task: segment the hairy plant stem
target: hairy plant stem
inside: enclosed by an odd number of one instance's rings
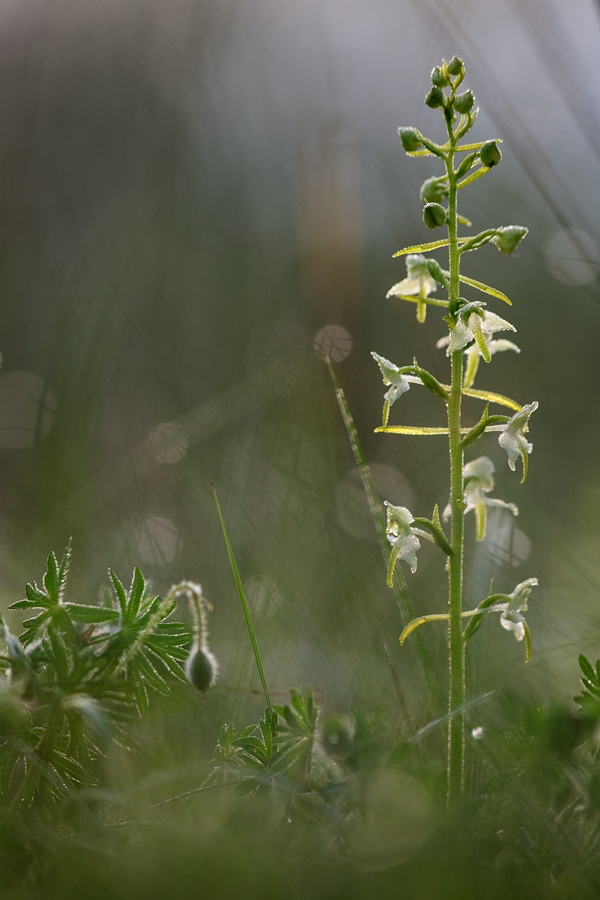
[[[461,616],[462,608],[463,573],[464,521],[463,515],[464,503],[463,469],[464,455],[461,445],[461,405],[463,370],[463,351],[458,349],[451,356],[452,373],[450,397],[447,406],[449,438],[451,499],[451,544],[453,553],[449,558],[449,713],[465,704],[464,647]],[[454,311],[458,298],[460,261],[457,239],[457,190],[453,162],[456,142],[451,124],[447,123],[450,145],[446,160],[449,188],[448,230],[449,235],[450,311]],[[448,732],[448,804],[452,805],[461,796],[463,785],[464,755],[464,718],[463,713],[450,717]]]

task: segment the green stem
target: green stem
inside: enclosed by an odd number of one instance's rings
[[[449,661],[450,674],[449,695],[449,711],[455,710],[463,706],[465,699],[464,647],[461,622],[462,604],[464,527],[463,508],[464,499],[463,472],[464,455],[461,443],[461,406],[463,371],[463,353],[461,349],[452,354],[452,373],[450,397],[447,406],[449,437],[451,498],[451,545],[453,553],[449,558]],[[446,162],[449,186],[448,230],[449,234],[450,310],[455,311],[459,293],[460,260],[457,236],[457,184],[453,164],[456,141],[451,124],[447,123],[450,145]],[[448,735],[448,804],[453,804],[459,799],[463,788],[464,754],[464,716],[460,714],[452,717],[449,722]]]

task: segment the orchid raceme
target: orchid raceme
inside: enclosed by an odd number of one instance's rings
[[[421,536],[433,540],[447,557],[448,585],[448,610],[415,619],[403,630],[402,641],[423,621],[448,621],[450,671],[448,749],[448,803],[454,802],[462,792],[464,773],[464,725],[462,717],[453,713],[465,704],[464,641],[474,634],[487,612],[500,611],[502,627],[512,630],[518,639],[525,639],[530,653],[529,631],[523,617],[528,594],[536,579],[525,581],[510,594],[498,594],[486,599],[477,610],[463,611],[464,549],[464,513],[475,510],[478,540],[484,537],[487,507],[497,506],[517,516],[517,506],[488,496],[493,489],[494,464],[488,456],[480,456],[465,464],[465,449],[491,431],[499,432],[499,444],[508,454],[509,467],[514,471],[517,458],[522,456],[524,481],[532,445],[525,437],[531,413],[538,407],[536,402],[523,406],[499,393],[473,388],[481,356],[488,364],[497,352],[520,349],[510,341],[493,337],[499,332],[515,331],[515,327],[480,300],[460,297],[459,286],[488,294],[488,301],[511,302],[503,292],[460,272],[461,255],[492,243],[504,254],[511,254],[528,232],[526,226],[492,226],[478,233],[458,235],[459,226],[470,228],[472,223],[457,213],[457,192],[495,169],[502,157],[496,140],[468,143],[462,140],[475,123],[477,112],[471,91],[456,92],[466,77],[463,62],[457,56],[432,71],[432,87],[425,99],[426,106],[442,111],[447,134],[447,142],[437,145],[413,127],[399,129],[404,150],[411,156],[433,156],[442,162],[445,171],[439,176],[429,176],[421,190],[424,223],[428,228],[445,227],[448,235],[439,240],[412,244],[393,255],[406,256],[407,276],[392,287],[387,296],[417,302],[417,321],[424,323],[427,305],[443,307],[448,333],[436,345],[445,347],[451,363],[451,375],[440,379],[416,364],[400,367],[375,353],[387,390],[384,398],[383,425],[376,430],[407,435],[448,435],[450,458],[450,502],[447,509],[452,534],[447,539],[435,508],[432,520],[415,517],[406,508],[388,505],[387,536],[391,546],[387,582],[391,585],[396,562],[403,558],[415,572]],[[411,425],[387,425],[391,407],[413,382],[425,386],[444,403],[446,421],[438,427]],[[487,402],[478,423],[469,427],[462,421],[462,394]],[[512,417],[488,413],[491,402],[510,408]],[[448,248],[448,269],[428,254]],[[433,299],[429,296],[441,288],[448,298]],[[471,619],[463,631],[463,618]]]

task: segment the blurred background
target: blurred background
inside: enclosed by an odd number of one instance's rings
[[[462,210],[478,230],[504,224],[526,225],[531,233],[512,258],[490,246],[464,260],[463,271],[509,294],[522,355],[504,353],[479,370],[478,385],[539,405],[529,432],[535,448],[524,487],[492,435],[476,446],[497,464],[495,495],[518,504],[521,516],[491,515],[487,538],[474,549],[473,521],[468,521],[467,603],[483,600],[492,576],[499,591],[535,575],[541,584],[530,600],[535,657],[525,668],[523,648],[491,620],[480,632],[470,656],[470,694],[501,686],[569,698],[577,690],[576,655],[600,656],[600,224],[600,102],[596,91],[600,7],[591,0],[496,0],[307,0],[300,4],[277,0],[126,0],[1,0],[0,22],[0,605],[22,598],[25,582],[41,578],[46,555],[74,539],[71,599],[94,603],[110,564],[124,580],[138,563],[160,593],[182,577],[200,581],[212,604],[212,647],[222,666],[221,688],[248,690],[259,686],[210,488],[216,485],[246,588],[272,689],[313,687],[326,709],[397,700],[381,638],[387,641],[417,727],[432,717],[412,645],[397,646],[403,621],[385,571],[327,370],[315,352],[315,339],[329,342],[380,496],[425,517],[448,500],[445,439],[377,435],[384,388],[371,349],[402,365],[417,360],[446,381],[448,362],[435,343],[446,327],[434,310],[420,327],[411,305],[385,299],[387,289],[405,275],[404,261],[391,255],[406,244],[428,239],[418,194],[422,180],[440,171],[436,160],[406,158],[397,135],[398,125],[413,125],[441,141],[443,118],[423,105],[432,66],[460,54],[480,109],[472,140],[502,138],[503,164],[461,196]],[[409,596],[416,613],[444,611],[446,591],[441,553],[430,544],[421,548],[417,575],[406,572]],[[443,414],[433,398],[414,388],[392,411],[392,423],[437,424]],[[215,691],[208,745],[222,716],[251,720],[261,708],[260,698]],[[446,691],[446,630],[435,624],[421,633],[440,691]],[[475,402],[464,414],[475,422],[482,410]]]

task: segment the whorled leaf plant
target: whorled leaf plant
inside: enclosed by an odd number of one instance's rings
[[[402,249],[394,256],[406,256],[407,277],[392,287],[387,295],[416,303],[418,322],[425,323],[428,305],[444,309],[449,334],[436,345],[445,348],[451,364],[450,384],[442,383],[415,361],[410,365],[398,366],[375,353],[386,387],[380,432],[409,435],[448,435],[450,463],[450,501],[443,518],[451,521],[449,538],[444,531],[436,504],[431,519],[416,517],[406,508],[387,504],[387,533],[391,548],[387,583],[391,585],[397,560],[404,559],[415,572],[421,537],[434,541],[447,557],[449,588],[447,612],[425,615],[408,623],[401,637],[401,642],[422,623],[440,620],[449,622],[449,713],[464,707],[465,699],[465,642],[477,631],[487,613],[500,612],[500,624],[525,643],[529,660],[531,640],[524,614],[529,593],[538,580],[531,578],[516,587],[511,594],[492,593],[473,610],[463,610],[464,514],[475,511],[478,541],[485,535],[487,506],[500,504],[516,515],[516,506],[487,496],[493,488],[494,465],[485,455],[465,464],[465,450],[489,432],[497,432],[500,445],[508,454],[508,465],[513,471],[520,456],[525,480],[532,446],[525,435],[537,402],[522,405],[503,395],[473,387],[481,357],[488,364],[496,352],[520,349],[509,340],[493,338],[496,333],[516,330],[510,322],[487,309],[487,302],[461,297],[461,284],[509,304],[510,300],[500,291],[461,273],[461,256],[493,242],[505,255],[513,252],[528,230],[520,226],[493,227],[474,235],[459,235],[459,225],[470,227],[471,223],[457,213],[457,193],[493,169],[502,159],[498,140],[470,143],[462,141],[473,125],[477,114],[471,90],[459,91],[465,76],[464,62],[456,57],[431,71],[432,87],[425,99],[427,106],[442,113],[449,138],[442,146],[430,140],[414,127],[398,129],[404,149],[410,157],[435,156],[444,164],[445,174],[425,180],[421,190],[424,223],[431,229],[446,227],[447,237]],[[428,427],[387,424],[392,405],[414,384],[423,385],[444,403],[447,421],[443,427]],[[451,803],[462,793],[464,764],[464,719],[459,715],[450,715],[448,742],[448,799]],[[471,428],[463,426],[461,404],[463,395],[480,399],[485,405],[479,422]],[[447,246],[449,254],[448,270],[426,253]],[[510,414],[490,414],[490,405],[504,407]],[[445,299],[431,296],[440,288],[447,294]]]
[[[172,587],[164,599],[151,593],[151,586],[136,567],[129,591],[111,570],[112,590],[106,589],[102,601],[96,605],[71,602],[65,596],[71,551],[70,543],[60,563],[52,552],[42,584],[28,583],[25,599],[13,603],[11,609],[29,610],[35,614],[24,622],[24,632],[18,637],[12,634],[0,614],[0,802],[14,812],[32,807],[60,822],[64,805],[80,785],[97,785],[96,761],[114,741],[132,750],[138,746],[127,727],[148,711],[148,689],[168,694],[173,680],[185,681],[184,668],[191,634],[183,623],[167,621],[176,606],[176,596],[202,590],[186,581]]]

